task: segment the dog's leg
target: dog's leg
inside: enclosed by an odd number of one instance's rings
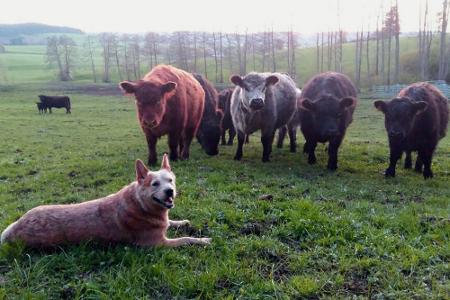
[[[195,244],[200,245],[209,245],[211,242],[211,238],[202,238],[184,237],[180,237],[182,238],[169,239],[165,239],[162,243],[162,245],[170,247],[177,247],[187,245],[191,245]]]
[[[177,221],[173,220],[169,220],[169,227],[173,228],[177,228],[182,226],[189,225],[190,223],[190,221],[188,220]]]

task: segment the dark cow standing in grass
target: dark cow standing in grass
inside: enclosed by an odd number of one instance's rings
[[[223,90],[219,94],[219,107],[223,112],[222,128],[221,143],[223,145],[232,145],[234,138],[236,134],[233,123],[230,108],[231,98],[234,88],[228,88]],[[226,141],[226,134],[227,130],[229,135],[228,141]]]
[[[299,115],[301,123],[301,129],[306,141],[303,151],[308,154],[308,163],[313,164],[316,162],[315,149],[318,142],[324,143],[328,142],[328,160],[327,169],[332,170],[337,169],[338,151],[340,145],[345,135],[347,128],[352,121],[353,117],[353,113],[357,103],[357,90],[349,78],[341,73],[331,72],[325,72],[315,76],[307,82],[302,91],[299,110]]]
[[[202,147],[208,155],[218,155],[218,145],[220,141],[221,133],[221,126],[223,115],[222,111],[218,107],[218,93],[212,84],[200,74],[193,74],[194,78],[200,83],[205,93],[205,103],[204,110],[200,126],[197,132],[197,138]]]
[[[70,98],[67,96],[51,96],[39,95],[38,97],[45,108],[49,110],[50,113],[52,113],[52,108],[64,108],[66,109],[66,113],[69,114],[71,113],[71,105]]]
[[[196,134],[201,120],[204,108],[205,94],[202,87],[192,75],[184,71],[168,65],[158,65],[149,72],[142,80],[134,81],[124,81],[120,83],[120,87],[128,94],[133,94],[135,97],[139,122],[146,136],[149,152],[148,159],[148,163],[152,165],[156,164],[157,159],[156,144],[159,137],[167,134],[170,151],[170,160],[175,161],[180,155],[182,159],[188,159],[190,147],[193,138]]]
[[[425,179],[434,177],[431,169],[432,157],[439,140],[443,138],[446,134],[449,113],[447,99],[437,88],[428,83],[420,83],[415,83],[401,90],[395,98],[389,101],[375,101],[374,106],[385,114],[385,125],[388,135],[390,151],[390,161],[389,166],[385,172],[385,177],[395,177],[396,162],[401,158],[403,151],[406,155],[404,167],[408,169],[412,168],[411,151],[419,151],[415,165],[415,170],[423,175]]]
[[[245,135],[248,135],[261,128],[261,141],[263,145],[263,149],[262,162],[269,162],[273,140],[276,129],[285,126],[290,120],[295,112],[296,106],[296,89],[295,84],[291,78],[287,75],[279,73],[256,73],[252,72],[243,77],[236,75],[231,76],[231,80],[236,86],[231,99],[231,112],[233,123],[238,135],[238,148],[235,157],[236,160],[241,160],[243,152],[243,146],[245,139]]]
[[[47,111],[47,109],[45,105],[43,104],[45,103],[40,102],[36,102],[37,107],[40,114],[48,112]]]

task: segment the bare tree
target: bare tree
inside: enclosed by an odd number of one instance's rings
[[[224,82],[223,65],[223,36],[222,32],[219,32],[219,53],[220,75],[219,82],[222,83]]]
[[[94,36],[90,35],[89,34],[86,38],[85,45],[84,45],[88,56],[91,67],[92,74],[93,78],[93,80],[96,84],[97,81],[97,78],[95,65],[94,58],[95,52],[94,54],[95,49],[94,40]]]
[[[318,73],[320,70],[320,47],[319,43],[320,35],[321,34],[317,33],[316,44],[316,72]]]
[[[270,38],[271,47],[272,51],[272,72],[276,72],[277,71],[276,58],[275,46],[274,39],[274,31],[272,26],[272,28]]]
[[[76,45],[74,41],[69,37],[65,36],[53,37],[48,38],[47,43],[47,61],[49,65],[56,63],[58,67],[58,76],[59,80],[64,81],[68,81],[73,79],[72,74],[74,55],[75,57],[75,49]]]
[[[400,62],[400,44],[399,40],[400,30],[399,16],[398,7],[398,0],[396,0],[396,2],[393,14],[394,20],[391,22],[393,22],[395,39],[395,62],[394,83],[398,83],[399,78]]]
[[[443,0],[443,6],[442,11],[440,14],[440,35],[439,58],[439,62],[438,79],[445,80],[446,76],[447,76],[448,72],[449,57],[447,56],[446,43],[446,35],[448,20],[448,13],[449,15],[448,6],[448,0]]]
[[[99,38],[102,48],[103,70],[102,81],[105,82],[110,82],[110,75],[111,61],[113,53],[113,41],[114,39],[112,34],[108,33],[102,33]]]
[[[207,39],[206,32],[203,32],[203,37],[202,41],[203,47],[203,52],[204,70],[204,74],[206,78],[208,78],[207,69]]]
[[[371,87],[371,83],[370,62],[370,53],[369,49],[370,47],[369,43],[370,39],[370,34],[369,25],[368,27],[366,39],[366,54],[367,78],[368,83],[367,83],[369,87]]]

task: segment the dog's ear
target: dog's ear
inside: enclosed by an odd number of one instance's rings
[[[164,153],[162,160],[161,167],[161,169],[165,169],[169,171],[171,171],[171,168],[169,163],[169,159],[167,153]]]
[[[143,182],[148,175],[148,169],[140,159],[137,159],[135,163],[136,177],[136,179],[138,182],[139,183]]]

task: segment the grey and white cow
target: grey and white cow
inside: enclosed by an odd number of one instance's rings
[[[243,145],[245,140],[245,136],[261,129],[261,141],[263,145],[263,151],[262,162],[269,162],[274,136],[276,129],[285,126],[293,116],[296,110],[296,86],[292,79],[287,75],[279,73],[258,73],[252,72],[243,77],[234,74],[229,80],[236,85],[231,98],[231,113],[234,126],[238,136],[238,148],[234,160],[241,160],[243,152]]]

